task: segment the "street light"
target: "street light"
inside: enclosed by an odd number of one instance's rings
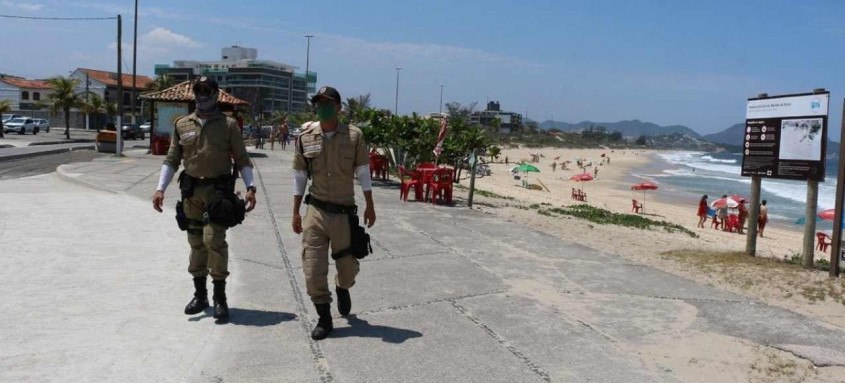
[[[310,60],[310,40],[315,36],[311,35],[305,35],[307,42],[306,68],[305,79],[305,93],[306,99],[305,106],[306,112],[308,109],[308,95],[309,91],[308,87],[308,83]]]
[[[398,108],[399,88],[399,71],[403,68],[399,67],[395,67],[396,73],[396,86],[395,101],[395,105],[394,114],[398,116]]]
[[[439,113],[442,117],[442,112],[443,96],[444,84],[440,84],[440,100]]]

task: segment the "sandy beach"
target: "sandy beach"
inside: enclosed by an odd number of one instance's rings
[[[832,299],[814,298],[805,291],[810,286],[826,286],[832,283],[839,293],[844,287],[842,283],[828,280],[826,272],[791,270],[788,275],[773,270],[754,268],[737,265],[721,270],[710,267],[694,267],[690,262],[664,254],[675,250],[692,250],[702,252],[744,252],[747,236],[711,229],[709,220],[703,228],[697,228],[697,205],[699,196],[686,201],[677,197],[678,192],[668,186],[644,192],[631,190],[632,183],[660,180],[633,177],[658,161],[655,151],[633,150],[534,148],[504,149],[499,158],[502,162],[490,164],[492,175],[476,178],[476,188],[513,199],[476,195],[474,208],[503,217],[517,224],[526,224],[561,238],[656,267],[671,273],[700,281],[815,317],[839,326],[845,326],[845,305]],[[549,204],[554,207],[575,205],[583,203],[570,198],[572,187],[583,188],[589,205],[618,213],[632,213],[632,198],[644,203],[646,217],[677,224],[695,232],[697,238],[681,233],[599,224],[567,216],[549,216],[527,207],[534,204]],[[783,259],[801,253],[802,229],[771,226],[765,229],[765,237],[757,240],[758,257]],[[545,185],[548,190],[533,190],[522,187],[522,180],[515,180],[510,169],[523,160],[537,167],[541,172],[517,173],[529,183]],[[598,167],[597,178],[584,184],[569,180],[570,176],[584,172],[574,164],[577,157],[592,165],[587,169],[590,174]],[[571,161],[564,170],[559,165],[554,172],[551,165],[556,156]],[[725,193],[715,185],[709,201]],[[829,254],[816,251],[816,259],[827,259]],[[602,154],[610,157],[610,163],[601,165]],[[541,155],[538,163],[530,163],[533,154]],[[506,156],[510,164],[503,163]]]

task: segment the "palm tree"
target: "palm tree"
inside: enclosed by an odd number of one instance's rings
[[[116,102],[112,102],[110,103],[106,103],[104,106],[105,112],[108,117],[109,122],[113,124],[114,122],[114,118],[118,113],[118,107]]]
[[[147,91],[159,91],[164,90],[171,87],[175,85],[175,81],[172,77],[165,75],[158,75],[154,80],[152,84],[148,87]]]
[[[90,118],[89,115],[97,115],[106,111],[106,104],[103,98],[99,95],[95,93],[88,93],[83,101],[79,107],[86,115],[86,118]],[[99,124],[98,129],[99,131]]]
[[[6,99],[4,100],[0,100],[0,114],[10,112],[11,110],[11,105],[10,100]],[[2,120],[0,120],[0,138],[4,138],[3,125]]]
[[[56,113],[60,110],[64,111],[65,123],[65,133],[66,139],[70,139],[69,129],[70,121],[70,109],[79,107],[82,101],[80,95],[74,92],[78,82],[77,80],[62,76],[57,76],[46,81],[53,91],[47,97],[46,105],[49,107],[52,113]]]
[[[350,120],[350,122],[358,122],[361,118],[364,111],[371,109],[371,94],[367,93],[369,94],[364,95],[360,95],[352,98],[348,98],[343,104],[344,108],[347,112]]]

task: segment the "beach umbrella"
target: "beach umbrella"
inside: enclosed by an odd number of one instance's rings
[[[835,216],[835,209],[829,209],[821,211],[817,214],[819,218],[825,220],[834,221],[833,220]]]
[[[582,174],[577,174],[570,177],[570,180],[573,180],[577,182],[588,182],[594,180],[593,176],[587,173],[580,173]],[[584,189],[580,186],[579,185],[579,190],[583,190]]]
[[[642,190],[643,192],[643,200],[642,205],[644,210],[644,201],[646,196],[645,193],[646,190],[656,190],[658,189],[658,185],[654,183],[652,183],[648,181],[645,181],[640,183],[632,185],[631,189],[634,190]]]
[[[726,207],[731,208],[736,208],[739,204],[738,200],[736,200],[731,197],[724,197],[715,200],[709,205],[715,209],[717,209]]]
[[[540,170],[534,166],[533,165],[525,164],[521,164],[511,169],[511,172],[515,171],[528,172],[540,172]]]

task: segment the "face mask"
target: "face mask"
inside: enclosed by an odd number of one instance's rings
[[[319,104],[316,108],[317,117],[321,121],[329,121],[335,119],[337,116],[337,112],[336,108],[334,104]]]
[[[204,96],[197,95],[195,98],[197,111],[202,113],[214,111],[217,105],[217,99],[218,93],[214,92],[210,95]]]

